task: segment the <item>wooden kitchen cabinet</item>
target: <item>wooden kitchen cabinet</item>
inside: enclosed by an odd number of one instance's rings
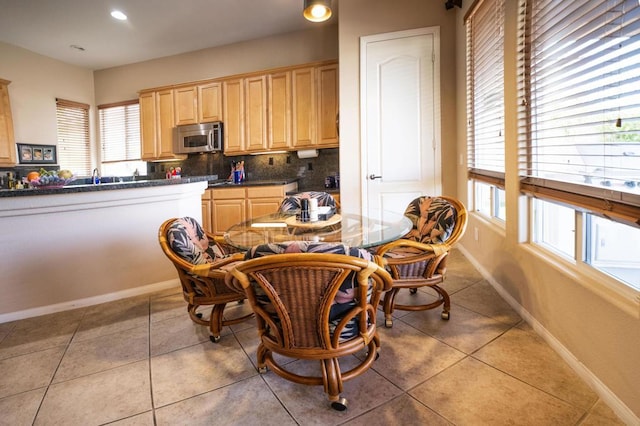
[[[245,126],[244,131],[245,151],[250,152],[257,152],[267,150],[267,80],[266,75],[258,75],[256,76],[248,77],[244,79],[245,93]]]
[[[293,125],[292,130],[293,134],[292,141],[292,146],[296,148],[309,148],[315,146],[316,122],[316,100],[315,71],[314,67],[299,68],[292,71],[292,117]]]
[[[206,190],[202,198],[203,228],[216,235],[224,235],[227,229],[236,224],[256,217],[276,212],[288,192],[296,191],[298,187],[296,182],[285,184],[275,185],[232,187],[215,188]]]
[[[197,94],[198,96],[198,122],[201,123],[219,121],[223,121],[222,92],[222,82],[213,82],[207,84],[199,85]]]
[[[291,147],[291,71],[285,71],[283,72],[268,74],[268,108],[269,114],[267,146],[268,150],[285,150]]]
[[[224,151],[225,155],[240,154],[244,153],[244,88],[243,79],[239,79],[227,80],[222,83],[223,91],[223,114],[225,118],[224,125]]]
[[[338,147],[339,143],[339,87],[338,64],[332,64],[317,68],[318,104],[318,111],[317,144],[318,148]]]
[[[145,92],[139,93],[141,136],[141,155],[143,160],[149,161],[169,159],[179,159],[187,157],[173,154],[173,144],[175,120],[174,113],[174,98],[172,89],[164,89],[164,90]]]
[[[213,231],[211,220],[212,220],[212,190],[207,189],[204,193],[201,200],[202,214],[202,222],[201,224],[204,230],[212,233]]]
[[[15,166],[16,162],[16,148],[14,134],[11,108],[8,87],[10,81],[0,79],[0,166]]]
[[[188,86],[186,87],[181,87],[174,89],[173,93],[175,105],[175,125],[198,124],[198,90],[197,86]]]
[[[246,192],[244,187],[236,187],[234,188],[216,188],[212,190],[212,209],[211,214],[212,232],[216,235],[223,235],[228,228],[235,224],[246,220]]]

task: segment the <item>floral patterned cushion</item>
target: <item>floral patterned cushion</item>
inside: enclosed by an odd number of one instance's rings
[[[201,226],[194,218],[188,217],[184,217],[175,220],[169,228],[167,232],[167,240],[170,247],[178,256],[192,264],[201,264],[212,263],[217,259],[225,257],[225,255],[216,244],[208,239],[206,234]]]
[[[457,212],[454,206],[445,199],[436,197],[423,196],[415,199],[411,202],[405,211],[405,215],[412,220],[413,228],[404,238],[427,244],[433,244],[444,243],[448,239],[452,232],[457,219]]]
[[[303,241],[294,241],[296,242],[274,243],[255,246],[245,254],[245,260],[274,254],[295,253],[323,253],[344,254],[372,261],[372,254],[363,249],[351,248],[341,243],[322,243]],[[343,317],[355,304],[354,299],[358,285],[355,271],[347,276],[341,285],[330,310],[329,321],[330,334],[333,335],[335,329]],[[359,335],[358,321],[354,317],[345,327],[341,333],[340,342],[348,340]],[[258,301],[267,312],[274,313],[271,303],[259,286],[254,286]],[[368,296],[371,291],[371,287]]]
[[[301,209],[301,199],[307,198],[308,199],[314,198],[318,200],[318,206],[325,206],[336,207],[335,200],[331,194],[325,192],[313,191],[304,192],[287,197],[281,203],[279,209],[281,213],[295,213]]]

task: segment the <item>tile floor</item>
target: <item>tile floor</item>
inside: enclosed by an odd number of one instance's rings
[[[207,330],[190,322],[178,289],[0,325],[0,425],[254,425],[410,425],[615,425],[622,424],[602,401],[498,295],[457,249],[452,252],[446,286],[452,297],[451,320],[440,320],[440,310],[407,313],[399,310],[392,329],[380,328],[382,347],[380,357],[367,373],[346,383],[343,395],[349,399],[349,409],[340,413],[329,408],[322,388],[292,384],[270,372],[261,376],[254,368],[257,335],[252,321],[226,329],[219,344],[210,343]],[[295,361],[300,369],[315,368],[315,364]],[[414,297],[429,298],[431,294],[421,291]],[[232,305],[233,310],[249,309],[246,305]]]

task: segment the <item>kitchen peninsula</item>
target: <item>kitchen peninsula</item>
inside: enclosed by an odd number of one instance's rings
[[[158,245],[157,234],[160,224],[169,217],[191,216],[202,221],[202,198],[210,184],[205,176],[171,180],[155,180],[95,185],[70,185],[63,188],[0,191],[0,231],[3,243],[0,247],[0,266],[2,273],[0,284],[0,323],[94,304],[178,286],[175,270],[163,255]],[[275,182],[254,182],[258,185]],[[212,184],[222,185],[221,180]]]

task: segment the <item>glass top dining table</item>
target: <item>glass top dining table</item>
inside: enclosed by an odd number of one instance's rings
[[[327,219],[314,222],[300,222],[295,214],[289,215],[278,213],[257,217],[230,227],[224,235],[225,241],[240,250],[248,250],[255,245],[288,241],[342,242],[351,247],[368,248],[399,239],[411,230],[412,226],[411,220],[402,214],[383,210],[371,212],[367,215],[352,213],[336,213]]]

